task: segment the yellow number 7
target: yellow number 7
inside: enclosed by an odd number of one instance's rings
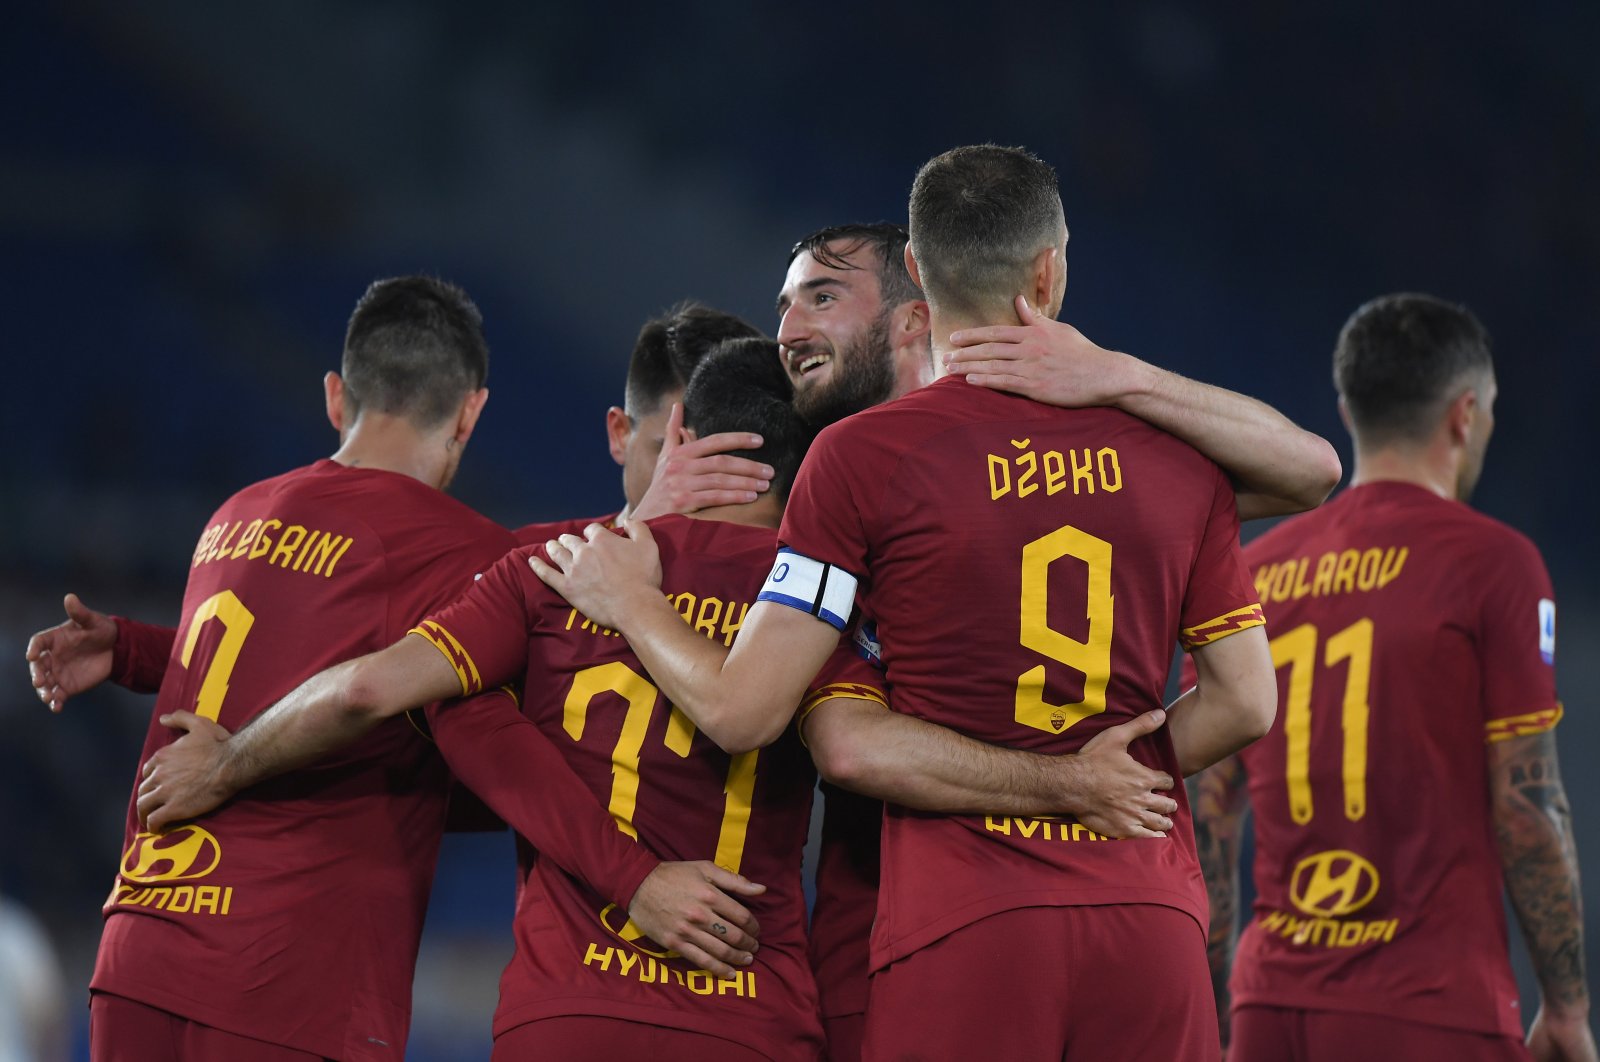
[[[203,601],[192,617],[181,655],[181,662],[185,668],[189,667],[202,627],[214,617],[224,625],[224,633],[208,666],[198,694],[194,710],[196,714],[217,722],[228,690],[228,680],[236,664],[244,642],[254,623],[254,616],[231,590],[224,590]]]

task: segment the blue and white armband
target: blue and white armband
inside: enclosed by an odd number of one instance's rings
[[[842,631],[846,626],[852,610],[858,580],[850,573],[833,565],[801,555],[788,548],[781,548],[774,566],[762,588],[757,600],[780,603],[815,616]]]

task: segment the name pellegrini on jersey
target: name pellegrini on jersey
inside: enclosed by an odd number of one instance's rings
[[[1261,601],[1265,603],[1370,591],[1383,588],[1400,576],[1409,554],[1409,547],[1350,549],[1326,552],[1316,557],[1304,556],[1284,561],[1264,564],[1254,571],[1254,584]]]
[[[278,518],[258,518],[250,520],[225,521],[207,528],[200,538],[192,558],[192,567],[228,560],[261,560],[288,570],[331,578],[340,560],[353,543],[353,538],[297,524],[286,525]]]

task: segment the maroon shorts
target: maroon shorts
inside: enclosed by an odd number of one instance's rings
[[[230,1062],[324,1062],[322,1056],[220,1030],[147,1005],[103,992],[90,993],[90,1055],[93,1062],[207,1062],[226,1059]]]
[[[1238,1006],[1232,1013],[1228,1062],[1340,1062],[1354,1058],[1366,1062],[1410,1062],[1427,1059],[1447,1059],[1451,1062],[1527,1062],[1531,1057],[1521,1040],[1501,1035],[1479,1033],[1355,1012],[1311,1010],[1255,1005]]]
[[[721,1037],[638,1022],[595,1016],[570,1016],[541,1019],[516,1026],[495,1038],[491,1062],[537,1062],[559,1059],[569,1062],[615,1062],[619,1059],[648,1060],[652,1062],[771,1062],[768,1055]]]
[[[1039,1062],[1220,1062],[1220,1041],[1202,931],[1191,915],[1159,905],[1127,904],[1073,907],[1035,907],[1002,912],[967,926],[873,974],[862,1058],[868,1062],[908,1059],[955,1058]]]
[[[866,1019],[863,1012],[829,1018],[824,1016],[823,1023],[826,1036],[829,1062],[860,1062],[862,1055],[862,1045]]]

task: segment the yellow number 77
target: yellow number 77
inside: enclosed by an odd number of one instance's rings
[[[1328,668],[1348,659],[1349,663],[1341,710],[1343,737],[1342,776],[1345,816],[1354,822],[1365,815],[1370,706],[1369,691],[1373,642],[1373,622],[1364,617],[1325,640],[1322,664]],[[1288,688],[1283,719],[1287,746],[1286,781],[1291,817],[1296,824],[1306,824],[1313,816],[1313,800],[1309,777],[1312,685],[1317,658],[1318,629],[1307,622],[1269,641],[1274,668],[1289,667]]]

